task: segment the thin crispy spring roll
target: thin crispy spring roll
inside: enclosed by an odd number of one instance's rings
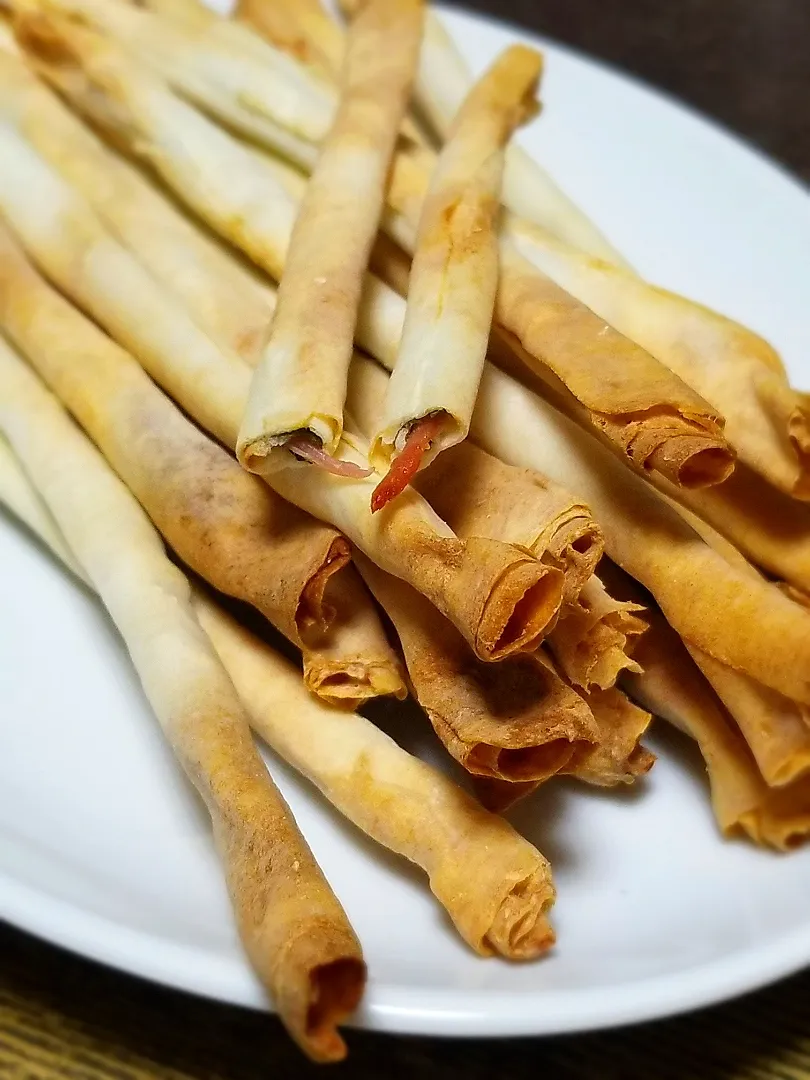
[[[305,65],[337,77],[343,62],[345,51],[345,36],[338,25],[325,14],[317,0],[294,0],[294,4],[279,3],[274,0],[238,0],[235,11],[236,17],[252,28],[266,41]],[[148,6],[153,7],[164,0],[147,0]]]
[[[24,44],[28,61],[78,109],[134,155],[151,165],[178,198],[276,280],[281,279],[298,204],[275,164],[232,137],[171,92],[163,81],[130,59],[116,44],[67,20],[40,16],[19,16],[16,25],[17,39]],[[388,364],[393,364],[404,317],[403,299],[372,275],[367,275],[356,330],[358,344]]]
[[[720,661],[799,702],[810,703],[810,615],[768,585],[748,578],[715,553],[668,503],[575,424],[504,373],[490,366],[486,371],[473,421],[472,435],[485,449],[512,464],[538,470],[586,500],[604,533],[606,553],[650,590],[673,626],[684,639]]]
[[[269,166],[171,93],[161,81],[132,62],[110,42],[62,19],[21,18],[17,32],[31,62],[84,112],[123,140],[130,150],[150,161],[176,193],[210,224],[276,277],[280,276],[295,214],[294,201]],[[507,244],[501,247],[501,280],[496,317],[523,346],[533,371],[562,394],[568,408],[585,426],[592,425],[624,456],[683,485],[700,486],[719,482],[732,470],[734,457],[721,435],[721,417],[669,370],[619,334],[543,275]],[[391,369],[398,347],[404,315],[401,297],[368,274],[357,324],[357,342]],[[403,184],[409,222],[417,223],[429,174],[419,165],[400,184],[400,163],[410,161],[400,153],[388,194],[398,207]]]
[[[655,762],[655,755],[639,743],[653,719],[649,713],[633,704],[620,689],[613,687],[606,690],[596,689],[588,693],[583,693],[583,697],[596,722],[597,736],[595,746],[578,749],[562,773],[595,786],[608,787],[633,783],[651,769]]]
[[[317,785],[335,807],[375,840],[410,859],[427,872],[432,889],[469,945],[483,955],[500,954],[513,959],[533,957],[553,944],[553,934],[545,918],[555,896],[547,862],[507,825],[480,811],[465,793],[438,771],[401,750],[396,743],[364,718],[317,705],[302,689],[298,671],[235,622],[201,590],[193,591],[195,613],[220,656],[250,714],[251,726],[283,757]],[[4,439],[0,435],[0,502],[12,509],[80,577],[82,572],[59,530]]]
[[[488,346],[498,281],[498,217],[505,146],[515,128],[537,112],[536,92],[542,61],[538,52],[516,45],[501,56],[468,95],[458,113],[437,162],[422,209],[410,278],[407,309],[398,357],[392,374],[380,423],[371,440],[371,463],[386,476],[377,490],[372,508],[379,509],[402,490],[416,472],[443,450],[466,439]]]
[[[290,1033],[309,1055],[318,1060],[339,1060],[346,1052],[336,1026],[358,1005],[366,975],[360,946],[337,899],[329,887],[254,747],[242,703],[193,614],[188,582],[167,557],[159,537],[132,496],[21,361],[0,342],[0,425],[33,477],[65,537],[95,585],[125,641],[149,699],[178,760],[206,804],[226,877],[242,942],[255,969],[269,990]]]
[[[572,603],[597,566],[603,551],[602,535],[587,506],[538,473],[506,465],[467,440],[447,451],[417,478],[415,486],[458,536],[465,537],[484,536],[527,549],[538,559],[560,567],[565,575],[563,598],[565,604]],[[383,402],[388,378],[382,367],[357,353],[350,369],[347,407],[354,423],[365,435],[376,427]]]
[[[515,652],[530,651],[556,617],[562,598],[563,576],[557,568],[543,564],[517,548],[485,538],[459,539],[418,493],[409,488],[400,499],[377,515],[370,512],[370,495],[375,483],[370,477],[342,477],[301,464],[272,472],[269,478],[277,492],[311,514],[335,525],[375,564],[414,587],[437,607],[461,633],[480,660],[497,661]],[[367,463],[366,446],[359,439],[345,435],[337,455],[364,468]]]
[[[546,917],[555,897],[548,862],[507,824],[477,807],[474,801],[439,772],[400,749],[390,738],[360,716],[336,713],[302,694],[299,681],[289,665],[210,603],[196,609],[253,719],[253,727],[278,753],[311,779],[338,809],[373,839],[425,869],[433,892],[447,910],[462,937],[481,955],[500,955],[514,960],[534,958],[551,947],[555,938]]]
[[[299,166],[313,167],[317,157],[316,145],[328,129],[334,110],[332,95],[327,86],[270,49],[265,49],[266,59],[277,55],[282,65],[260,61],[248,51],[219,40],[204,28],[191,29],[174,19],[167,19],[138,6],[111,0],[21,0],[12,0],[12,7],[22,13],[33,10],[47,16],[68,17],[109,37],[191,100],[235,130],[253,140],[268,142]]]
[[[6,232],[0,229],[0,325],[81,423],[184,561],[217,589],[256,606],[303,653],[306,685],[327,697],[355,701],[382,693],[404,693],[398,662],[388,646],[368,596],[359,598],[349,582],[329,583],[333,575],[350,576],[348,543],[334,530],[297,510],[239,467],[232,457],[189,422],[147,377],[137,362],[44,282]]]
[[[614,686],[622,671],[640,671],[639,664],[632,658],[639,637],[647,627],[642,615],[644,608],[640,605],[613,598],[595,573],[587,581],[574,602],[562,610],[560,619],[548,636],[548,645],[563,673],[572,684],[587,691],[598,689],[606,690]]]
[[[513,212],[538,222],[573,245],[618,265],[624,264],[624,259],[586,216],[563,192],[545,170],[518,145],[512,145],[507,152],[504,180],[503,201]],[[442,139],[447,138],[455,116],[472,84],[472,77],[466,63],[435,11],[429,10],[425,22],[425,32],[415,90],[416,101],[433,128]],[[358,0],[342,0],[341,5],[345,11],[352,12]]]
[[[692,659],[678,636],[655,607],[648,609],[649,628],[639,643],[636,654],[643,669],[641,673],[624,675],[623,680],[629,693],[646,707],[696,740],[707,767],[713,812],[720,829],[726,836],[742,831],[756,842],[787,851],[810,836],[810,781],[804,779],[777,789],[769,788],[761,776],[749,749],[738,728]],[[621,587],[617,578],[610,577],[611,590],[618,593]],[[626,596],[637,595],[631,589]]]
[[[237,446],[237,457],[247,469],[263,472],[286,465],[295,447],[310,445],[332,458],[343,431],[343,406],[365,273],[384,203],[384,189],[399,126],[406,107],[421,34],[422,0],[370,0],[352,27],[342,78],[342,93],[338,111],[306,190],[292,234],[270,335],[253,380]],[[339,467],[322,459],[325,467]]]
[[[414,696],[427,714],[436,733],[450,754],[472,775],[511,781],[541,781],[565,768],[576,751],[589,748],[594,740],[594,722],[582,699],[566,686],[540,651],[527,655],[512,656],[497,664],[483,664],[474,657],[461,635],[427,600],[403,582],[387,574],[361,556],[356,563],[364,579],[391,620],[400,639]]]
[[[531,262],[626,337],[632,339],[681,378],[726,417],[725,435],[743,462],[784,492],[799,498],[810,498],[810,412],[792,389],[780,364],[773,360],[774,350],[766,341],[739,324],[685,298],[651,285],[633,274],[572,249],[542,231],[512,219],[507,230],[517,247]]]
[[[11,121],[44,159],[84,196],[122,243],[183,302],[195,307],[200,325],[219,345],[252,359],[259,354],[267,334],[274,305],[274,295],[220,246],[182,215],[138,170],[108,148],[57,99],[21,62],[0,56],[0,113]]]

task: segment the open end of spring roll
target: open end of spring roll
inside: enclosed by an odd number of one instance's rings
[[[597,575],[593,575],[584,586],[575,602],[562,610],[560,619],[548,637],[549,648],[565,676],[573,685],[588,691],[595,689],[608,689],[615,685],[621,671],[640,671],[639,666],[632,656],[638,640],[647,626],[641,614],[644,610],[641,605],[612,598]]]
[[[588,502],[604,533],[606,553],[649,589],[676,630],[687,641],[736,670],[743,671],[793,700],[810,704],[810,685],[805,673],[810,670],[810,619],[807,612],[765,583],[748,577],[711,549],[686,521],[651,488],[563,415],[503,373],[492,367],[486,369],[479,406],[473,418],[473,435],[486,450],[513,464],[537,469]],[[750,632],[753,625],[760,629],[756,636]]]
[[[598,735],[595,746],[580,749],[562,772],[592,785],[606,787],[632,783],[649,771],[657,758],[640,743],[652,719],[650,714],[637,706],[617,687],[605,690],[597,689],[582,695],[596,722]]]
[[[591,716],[581,699],[563,683],[541,652],[510,657],[498,664],[486,664],[476,659],[457,630],[423,597],[405,583],[385,573],[363,557],[356,557],[358,568],[398,632],[413,692],[446,748],[470,774],[513,781],[546,779],[568,764],[575,750],[589,746],[593,728]]]
[[[483,807],[495,814],[504,814],[519,802],[534,793],[540,785],[542,781],[526,781],[512,782],[496,778],[476,776],[472,779],[472,784],[476,797]]]
[[[726,417],[725,436],[740,456],[740,460],[784,492],[799,498],[810,497],[810,413],[790,384],[770,345],[746,328],[698,304],[651,285],[631,273],[569,248],[541,230],[510,218],[506,232],[530,261],[627,337],[635,341],[684,380]]]
[[[467,433],[486,355],[498,281],[498,249],[497,226],[504,146],[514,128],[536,112],[535,94],[542,64],[540,55],[517,45],[506,52],[472,90],[461,107],[438,159],[422,209],[410,277],[407,309],[399,352],[387,394],[380,425],[371,440],[371,461],[379,471],[388,470],[375,495],[375,511],[397,495],[418,470],[442,450],[463,440]]]
[[[132,496],[33,375],[8,347],[0,343],[0,426],[29,470],[70,546],[85,567],[125,641],[148,698],[181,765],[208,808],[243,944],[294,1039],[316,1060],[338,1060],[346,1052],[336,1027],[358,1003],[365,981],[365,968],[357,939],[255,749],[241,702],[193,615],[188,582],[166,556],[161,540]]]
[[[254,729],[284,758],[314,782],[335,807],[374,840],[425,869],[431,889],[448,912],[464,940],[481,955],[500,955],[512,959],[530,959],[546,951],[555,939],[546,917],[555,899],[549,863],[506,823],[485,810],[439,771],[409,755],[370,722],[355,714],[336,712],[304,694],[297,671],[207,601],[196,609],[251,716]]]
[[[422,13],[420,0],[370,0],[350,30],[338,110],[301,203],[290,244],[268,342],[255,374],[237,445],[237,454],[244,467],[262,472],[285,465],[288,442],[305,434],[333,457],[343,430],[343,405],[365,272],[382,210],[386,177],[398,130],[407,102],[420,39]]]
[[[331,522],[377,565],[407,582],[429,599],[461,632],[481,660],[499,660],[513,652],[531,650],[556,616],[561,603],[563,575],[557,568],[543,564],[518,549],[502,543],[481,538],[459,539],[416,492],[409,490],[378,514],[370,512],[370,496],[375,483],[369,478],[338,478],[322,470],[302,466],[273,471],[267,480],[284,497],[324,521]],[[345,436],[337,456],[364,466],[367,462],[363,441]]]

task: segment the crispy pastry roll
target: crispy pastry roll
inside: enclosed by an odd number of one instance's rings
[[[577,751],[562,773],[596,786],[611,787],[620,784],[630,784],[650,770],[655,762],[656,757],[639,742],[647,730],[652,718],[650,714],[637,706],[616,686],[606,690],[596,689],[582,695],[596,722],[597,736],[594,747],[584,747]]]
[[[237,693],[195,617],[188,582],[165,554],[161,540],[131,494],[29,370],[5,345],[0,344],[0,426],[30,473],[69,544],[89,576],[124,639],[147,696],[178,759],[208,809],[243,945],[292,1036],[316,1060],[339,1060],[346,1052],[336,1026],[357,1006],[366,974],[360,946],[340,905],[318,867],[281,796],[266,771],[251,738],[246,715]]]
[[[301,203],[290,242],[269,338],[255,374],[237,445],[238,460],[252,472],[284,467],[291,453],[309,451],[313,465],[345,471],[333,458],[343,430],[343,406],[365,273],[384,202],[385,183],[400,123],[406,107],[419,46],[422,18],[422,0],[370,0],[352,27],[344,68],[339,108]]]
[[[410,278],[406,316],[397,361],[389,385],[380,424],[371,440],[371,463],[386,476],[377,489],[373,506],[377,509],[396,496],[418,470],[441,451],[466,439],[487,351],[498,282],[498,216],[505,146],[514,129],[537,111],[536,90],[541,68],[541,56],[528,48],[516,46],[506,51],[470,92],[459,111],[436,165],[422,209]]]

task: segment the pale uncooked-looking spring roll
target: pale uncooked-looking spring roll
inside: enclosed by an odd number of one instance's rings
[[[39,11],[43,18],[68,18],[103,33],[193,101],[227,125],[251,139],[271,142],[280,152],[300,166],[312,167],[317,157],[316,145],[329,127],[334,108],[332,96],[326,86],[273,50],[265,48],[265,58],[279,57],[281,64],[261,62],[247,51],[218,40],[203,28],[189,29],[181,23],[160,16],[137,5],[110,0],[11,0],[11,6],[22,14]]]
[[[18,35],[33,65],[79,108],[120,138],[136,154],[151,162],[179,197],[271,274],[280,277],[295,214],[295,201],[280,182],[273,168],[170,92],[166,84],[129,59],[114,43],[63,19],[38,17],[19,19]],[[594,426],[619,452],[650,472],[657,471],[686,487],[720,482],[733,468],[733,456],[722,436],[722,420],[704,400],[641,348],[624,338],[526,261],[508,243],[501,246],[501,275],[496,318],[521,346],[534,373],[562,393],[567,408],[584,426]],[[367,275],[357,326],[357,342],[389,367],[393,365],[404,319],[403,299],[372,275]],[[404,181],[405,215],[415,229],[429,176],[424,167],[400,152],[387,197],[400,210],[400,164],[411,163],[411,173]]]
[[[44,159],[87,199],[106,224],[155,277],[166,283],[179,299],[197,308],[199,325],[219,344],[251,359],[259,354],[267,334],[274,304],[273,293],[224,250],[219,242],[206,236],[159,192],[144,174],[107,147],[56,98],[20,61],[0,56],[0,113],[11,121]]]
[[[622,334],[636,342],[698,392],[726,417],[725,436],[739,455],[740,460],[783,491],[800,498],[810,498],[810,412],[792,388],[770,345],[745,327],[687,299],[651,285],[632,273],[573,250],[539,229],[511,219],[506,233],[531,262]]]
[[[518,782],[543,780],[565,768],[576,751],[590,748],[594,741],[594,722],[585,703],[562,681],[540,651],[509,657],[497,664],[485,664],[475,659],[461,635],[427,600],[403,582],[385,573],[365,558],[356,557],[359,570],[396,629],[405,658],[411,689],[447,750],[472,775]]]
[[[465,537],[484,536],[527,549],[537,558],[560,567],[565,575],[563,598],[566,604],[573,602],[597,566],[603,551],[602,535],[587,506],[562,488],[535,472],[506,465],[468,440],[447,451],[417,478],[415,486],[458,536]],[[375,428],[383,403],[388,377],[382,367],[358,353],[350,368],[347,408],[357,428],[365,434]]]
[[[623,675],[623,681],[629,693],[646,707],[696,740],[706,764],[714,814],[721,831],[727,835],[743,830],[753,841],[785,850],[794,847],[810,835],[810,781],[806,778],[779,788],[769,788],[763,779],[740,731],[690,656],[677,634],[655,607],[647,608],[649,628],[639,642],[636,655],[643,669],[641,673]],[[613,575],[608,579],[612,591],[620,593],[621,583]],[[625,596],[636,596],[632,588]]]
[[[342,91],[338,110],[301,203],[290,242],[270,334],[254,377],[237,444],[237,457],[247,469],[262,472],[287,465],[291,453],[306,457],[318,466],[346,471],[333,460],[343,429],[343,406],[365,273],[383,206],[386,180],[397,134],[407,103],[421,35],[422,0],[370,0],[352,27],[342,77]]]
[[[643,634],[646,626],[641,605],[613,598],[595,573],[586,582],[574,602],[563,608],[558,622],[548,636],[548,646],[565,676],[572,684],[585,690],[608,689],[615,685],[621,671],[640,671],[639,664],[632,658],[639,636]]]
[[[421,212],[410,277],[406,315],[399,350],[380,421],[371,440],[371,463],[386,476],[376,491],[372,508],[379,509],[396,496],[419,469],[444,449],[466,439],[487,352],[498,281],[498,223],[504,147],[516,127],[537,112],[536,93],[542,62],[538,53],[516,45],[501,56],[468,95],[458,113],[437,162]]]
[[[136,496],[172,547],[201,576],[222,591],[254,605],[303,653],[306,685],[326,697],[356,701],[379,693],[404,693],[398,661],[389,648],[368,596],[342,595],[351,583],[329,582],[333,576],[350,576],[348,543],[335,531],[294,508],[257,479],[248,476],[227,452],[198,430],[151,382],[136,361],[50,287],[36,272],[5,230],[0,228],[0,325],[83,426]],[[378,631],[357,636],[368,618]]]
[[[606,553],[649,589],[676,630],[685,640],[722,662],[797,701],[810,704],[810,614],[768,585],[748,578],[712,550],[669,504],[580,428],[513,379],[492,367],[487,367],[471,431],[474,438],[491,453],[512,464],[537,469],[587,502],[604,533]]]
[[[166,556],[162,542],[134,498],[22,362],[0,341],[0,426],[24,463],[69,544],[95,586],[124,639],[147,696],[182,767],[207,805],[243,945],[293,1037],[316,1060],[336,1060],[346,1053],[336,1026],[357,1006],[366,979],[361,949],[346,917],[264,767],[251,738],[246,715],[235,690],[194,616],[188,582]]]
[[[318,705],[302,689],[298,671],[232,619],[201,590],[192,591],[195,612],[234,682],[255,729],[281,756],[311,780],[340,811],[375,840],[425,869],[434,894],[447,910],[464,939],[481,955],[499,954],[514,959],[530,959],[553,944],[554,937],[546,917],[555,897],[548,862],[508,826],[477,808],[472,800],[443,774],[400,749],[395,742],[364,718]],[[80,577],[84,574],[50,514],[0,434],[0,501],[16,514]]]
[[[557,185],[548,173],[517,144],[508,150],[504,178],[503,202],[514,212],[543,225],[573,245],[616,264],[623,265],[624,259],[586,216]],[[465,61],[436,13],[429,9],[425,22],[425,32],[415,90],[416,102],[440,138],[447,138],[455,116],[472,84],[472,77]],[[340,0],[344,11],[351,12],[357,5],[358,0]]]

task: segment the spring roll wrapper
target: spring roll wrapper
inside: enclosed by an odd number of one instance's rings
[[[273,471],[268,479],[279,493],[313,515],[333,524],[378,566],[415,587],[456,626],[481,660],[493,661],[534,646],[555,618],[561,604],[563,575],[554,567],[544,565],[518,549],[486,538],[459,539],[418,494],[410,488],[380,512],[372,515],[370,505],[375,479],[337,477],[317,468],[300,465]],[[363,466],[367,463],[366,445],[359,439],[345,435],[338,456]]]
[[[650,591],[681,638],[716,659],[803,704],[810,702],[810,620],[808,613],[765,583],[750,578],[713,551],[681,516],[643,481],[567,418],[505,374],[490,366],[485,373],[471,434],[489,452],[514,465],[537,469],[587,502],[604,533],[606,553]]]
[[[32,374],[7,346],[0,343],[0,425],[32,476],[66,538],[97,589],[125,641],[148,698],[179,761],[208,808],[243,946],[295,1040],[315,1060],[339,1060],[346,1052],[335,1026],[357,1006],[366,977],[360,944],[255,749],[241,702],[193,614],[188,582],[166,556],[161,542],[139,505]]]
[[[810,782],[805,778],[779,788],[770,788],[763,779],[741,732],[691,657],[679,637],[656,608],[648,609],[649,629],[639,642],[636,655],[643,669],[641,673],[623,675],[623,683],[630,694],[647,708],[696,740],[706,764],[714,815],[722,832],[728,836],[742,831],[755,842],[786,850],[810,835]],[[618,582],[611,578],[611,590],[619,592]],[[631,588],[624,595],[637,595]]]
[[[441,431],[422,460],[423,464],[466,437],[486,356],[498,282],[498,222],[503,164],[503,149],[513,130],[537,111],[536,92],[542,61],[538,53],[518,45],[506,51],[471,91],[458,112],[448,140],[440,154],[421,211],[408,293],[408,304],[399,352],[386,397],[381,423],[371,440],[371,463],[384,473],[413,422],[439,412],[444,420]]]
[[[597,566],[603,551],[602,535],[587,506],[536,472],[506,465],[468,440],[446,451],[418,476],[415,487],[459,537],[485,536],[527,550],[538,559],[559,567],[565,572],[563,602],[572,603]],[[347,409],[358,429],[366,434],[376,426],[382,409],[388,378],[382,367],[357,353],[349,373]]]
[[[0,227],[0,324],[78,419],[184,561],[219,590],[252,604],[303,652],[306,684],[324,696],[358,700],[378,693],[403,693],[398,661],[387,644],[374,609],[347,566],[350,548],[337,532],[285,502],[257,478],[248,477],[229,454],[193,426],[151,382],[134,359],[103,334],[42,280],[8,235]],[[344,579],[330,587],[329,580],[335,573]]]
[[[614,686],[622,670],[639,671],[639,666],[632,656],[639,637],[646,628],[641,605],[612,598],[597,575],[592,575],[583,587],[575,601],[563,608],[559,621],[547,638],[548,646],[564,675],[573,685],[586,691],[598,689],[607,690]]]
[[[295,223],[268,342],[255,374],[236,450],[242,464],[253,471],[285,466],[289,458],[283,439],[296,430],[312,431],[329,454],[334,454],[342,433],[347,373],[353,350],[356,323],[366,269],[383,207],[385,183],[399,125],[406,107],[421,34],[422,13],[420,0],[371,1],[353,26],[342,76],[342,96],[335,121],[324,142]]]
[[[138,61],[166,80],[180,93],[245,138],[274,146],[278,151],[301,167],[313,167],[317,157],[315,145],[327,131],[334,112],[334,103],[326,85],[276,51],[264,48],[261,60],[256,54],[262,43],[256,42],[254,50],[237,47],[216,33],[218,20],[192,27],[185,21],[164,17],[139,6],[104,0],[13,0],[12,7],[24,15],[32,11],[48,18],[68,19],[104,35]],[[230,37],[240,34],[234,27]]]
[[[562,681],[541,652],[510,657],[498,664],[485,664],[475,658],[461,635],[428,601],[403,582],[385,573],[368,560],[358,557],[359,570],[396,629],[405,658],[413,694],[427,714],[439,738],[454,758],[472,775],[515,781],[546,779],[568,764],[575,750],[591,746],[595,729],[589,711],[580,698]]]
[[[608,787],[633,783],[651,769],[656,759],[655,755],[641,744],[640,740],[646,732],[652,719],[651,714],[635,705],[617,686],[606,690],[596,689],[582,695],[596,722],[597,736],[595,746],[578,750],[562,773],[595,786]]]
[[[335,77],[339,74],[345,51],[345,35],[334,21],[327,16],[316,0],[294,0],[293,4],[281,4],[273,0],[238,0],[234,14],[270,44],[309,67]],[[147,0],[147,5],[152,8],[164,0]],[[325,29],[320,29],[320,24],[325,24]]]
[[[655,287],[627,271],[567,247],[544,231],[511,219],[506,232],[526,258],[621,333],[637,343],[694,389],[726,418],[724,434],[739,456],[740,460],[779,489],[798,498],[810,498],[810,411],[790,383],[771,345],[745,327],[681,296]]]
[[[276,278],[280,276],[295,215],[295,204],[268,165],[179,99],[148,71],[131,62],[112,42],[64,20],[39,16],[19,20],[18,36],[34,66],[80,109],[121,139],[133,153],[151,162],[171,188],[212,226]],[[718,482],[730,473],[734,459],[721,435],[721,418],[693,391],[638,346],[624,338],[532,266],[509,245],[501,247],[501,283],[495,316],[524,347],[535,374],[561,388],[571,411],[641,467],[660,472],[677,483],[696,486]],[[404,317],[401,297],[368,274],[357,324],[357,342],[392,369]],[[388,196],[398,211],[403,198],[407,206],[405,216],[415,229],[429,178],[422,162],[400,179],[406,155],[399,153]]]
[[[81,112],[133,155],[151,166],[176,196],[227,241],[245,253],[257,266],[277,280],[281,278],[299,202],[282,180],[277,164],[235,139],[173,93],[154,73],[136,63],[112,41],[62,18],[38,16],[19,16],[15,30],[31,65]],[[404,300],[371,274],[366,275],[355,335],[359,344],[390,367],[394,363],[404,317]]]
[[[165,282],[180,300],[197,309],[201,327],[223,347],[252,359],[260,353],[272,317],[274,295],[223,249],[220,243],[206,236],[159,193],[145,175],[108,148],[57,99],[21,62],[0,55],[0,109],[45,160],[85,197],[120,242],[129,248],[155,277]]]
[[[437,899],[445,907],[463,938],[481,955],[499,954],[512,959],[529,959],[548,949],[555,939],[546,917],[555,896],[548,862],[507,824],[484,810],[440,772],[406,753],[370,722],[357,715],[335,712],[302,693],[300,680],[288,664],[214,606],[207,604],[197,610],[252,717],[254,729],[282,756],[316,784],[334,806],[373,839],[424,868]]]

